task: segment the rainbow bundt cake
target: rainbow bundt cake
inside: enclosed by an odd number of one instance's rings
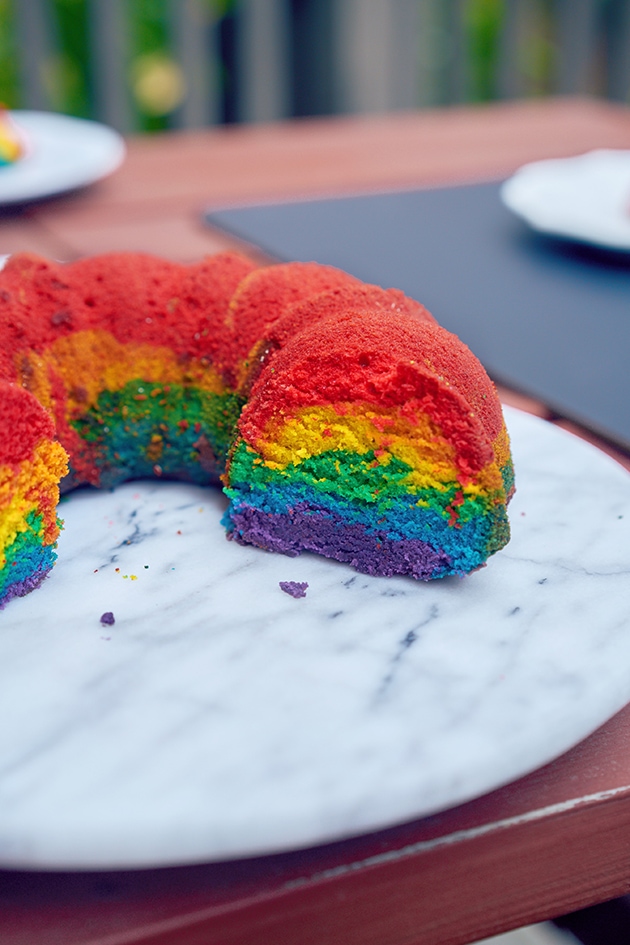
[[[514,488],[509,442],[495,389],[477,359],[457,338],[441,328],[423,307],[396,290],[367,285],[332,267],[295,263],[258,268],[236,253],[223,253],[188,267],[141,254],[112,254],[60,265],[25,253],[11,257],[0,275],[0,607],[38,585],[52,567],[58,528],[56,509],[59,493],[81,484],[110,487],[130,478],[154,476],[223,485],[230,502],[224,520],[229,538],[293,556],[307,550],[345,562],[366,573],[427,579],[475,571],[510,539],[506,508]]]

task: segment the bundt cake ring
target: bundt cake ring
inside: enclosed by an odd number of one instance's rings
[[[0,607],[38,586],[53,566],[59,527],[56,510],[60,492],[84,484],[110,488],[128,479],[151,476],[222,485],[230,503],[223,522],[231,539],[293,556],[308,550],[346,563],[371,575],[406,575],[423,580],[474,571],[510,539],[506,507],[514,488],[508,437],[495,389],[476,357],[454,336],[442,329],[424,307],[395,290],[366,285],[333,267],[296,263],[258,268],[242,256],[225,252],[188,267],[141,254],[110,254],[60,265],[26,253],[12,256],[0,275]]]

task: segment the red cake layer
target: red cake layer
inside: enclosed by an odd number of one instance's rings
[[[423,330],[421,340],[424,364],[438,376],[446,381],[461,394],[477,415],[490,439],[494,440],[503,428],[503,416],[501,406],[494,385],[481,364],[466,345],[455,335],[436,323]]]
[[[401,321],[396,313],[355,311],[338,314],[306,328],[289,340],[263,371],[252,389],[250,402],[244,409],[239,426],[248,443],[256,443],[281,404],[287,417],[302,407],[329,403],[362,402],[408,410],[413,423],[415,409],[420,409],[431,417],[456,447],[460,469],[463,474],[473,474],[493,460],[492,441],[501,428],[501,412],[492,383],[469,350],[441,327],[428,321]],[[478,411],[472,408],[469,400],[473,383],[481,385],[473,398],[484,407]],[[423,360],[418,362],[418,352],[423,352]]]
[[[2,406],[0,413],[0,466],[5,465],[13,466],[32,458],[33,450],[42,440],[55,438],[55,429],[52,419],[32,394],[14,385],[0,380],[0,402]]]
[[[359,375],[364,381],[367,376],[365,358],[375,363],[370,353],[364,349],[369,336],[345,336],[340,321],[350,310],[384,314],[372,318],[365,317],[366,333],[368,324],[388,326],[378,354],[388,353],[393,357],[413,360],[418,351],[423,351],[423,365],[457,390],[477,413],[488,436],[493,440],[502,429],[503,416],[494,385],[478,360],[457,336],[442,328],[424,307],[395,290],[385,290],[369,285],[342,289],[296,305],[268,331],[268,340],[271,347],[279,350],[295,337],[298,346],[309,351],[311,344],[319,344],[324,355],[332,344],[340,345],[346,351],[350,361],[361,361]],[[298,341],[300,331],[309,332],[314,325],[319,342],[309,335]],[[364,297],[370,306],[351,305],[353,296],[358,300]],[[414,322],[400,321],[400,314],[414,316]],[[273,364],[279,370],[283,370],[284,361]],[[390,298],[397,302],[394,309],[390,304]],[[422,324],[422,328],[414,330],[414,324]]]

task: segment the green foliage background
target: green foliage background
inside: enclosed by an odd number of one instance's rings
[[[86,0],[49,0],[52,18],[57,28],[59,53],[54,60],[44,65],[46,81],[54,108],[61,112],[79,117],[93,117],[93,93],[90,71],[88,35],[88,12]],[[166,0],[127,0],[129,19],[129,39],[131,50],[130,76],[134,61],[150,53],[169,53],[168,38],[168,10]],[[18,54],[15,25],[15,4],[30,0],[0,0],[0,102],[10,108],[21,108]],[[136,102],[138,126],[140,130],[157,130],[168,126],[168,117],[151,114],[142,108],[141,103]],[[231,16],[235,0],[206,0],[211,17],[219,19]]]
[[[82,117],[93,117],[93,99],[87,41],[88,15],[86,0],[50,0],[51,11],[57,25],[59,52],[54,61],[44,64],[46,82],[53,107],[61,112]],[[508,0],[464,0],[465,43],[468,62],[468,99],[477,102],[490,101],[498,96],[496,84],[500,33]],[[553,61],[553,43],[550,37],[550,10],[553,0],[531,0],[530,29],[523,38],[521,61],[517,64],[527,94],[543,94],[549,90]],[[134,62],[150,53],[168,54],[168,13],[166,0],[127,0],[130,18],[131,74]],[[14,25],[15,5],[30,0],[0,0],[0,102],[11,108],[21,107],[18,59]],[[238,15],[238,0],[207,0],[209,13],[221,25],[229,27],[223,33],[230,35],[230,22]],[[139,130],[158,130],[169,126],[169,114],[152,114],[136,99],[136,121]],[[230,96],[233,91],[232,63],[228,53],[222,64],[220,79],[223,83],[225,117],[230,120]]]

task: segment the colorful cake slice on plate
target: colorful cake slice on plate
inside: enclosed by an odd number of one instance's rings
[[[508,438],[496,392],[480,364],[457,338],[426,318],[401,319],[398,311],[363,308],[334,313],[297,331],[268,360],[254,384],[239,422],[239,434],[224,477],[231,504],[224,520],[233,539],[292,555],[308,550],[349,563],[362,572],[382,575],[407,574],[422,580],[476,570],[510,538],[506,507],[514,487]],[[321,311],[321,299],[313,305]]]
[[[457,338],[442,329],[424,307],[396,290],[367,285],[332,267],[295,263],[259,268],[235,253],[224,253],[188,267],[141,254],[112,254],[62,265],[26,254],[11,257],[0,278],[0,605],[40,583],[52,564],[58,527],[55,510],[58,492],[80,484],[109,487],[131,478],[150,476],[224,485],[230,504],[225,517],[228,536],[241,543],[293,555],[307,551],[345,562],[366,573],[426,579],[474,571],[509,540],[506,507],[514,487],[508,438],[495,389],[477,359]]]

